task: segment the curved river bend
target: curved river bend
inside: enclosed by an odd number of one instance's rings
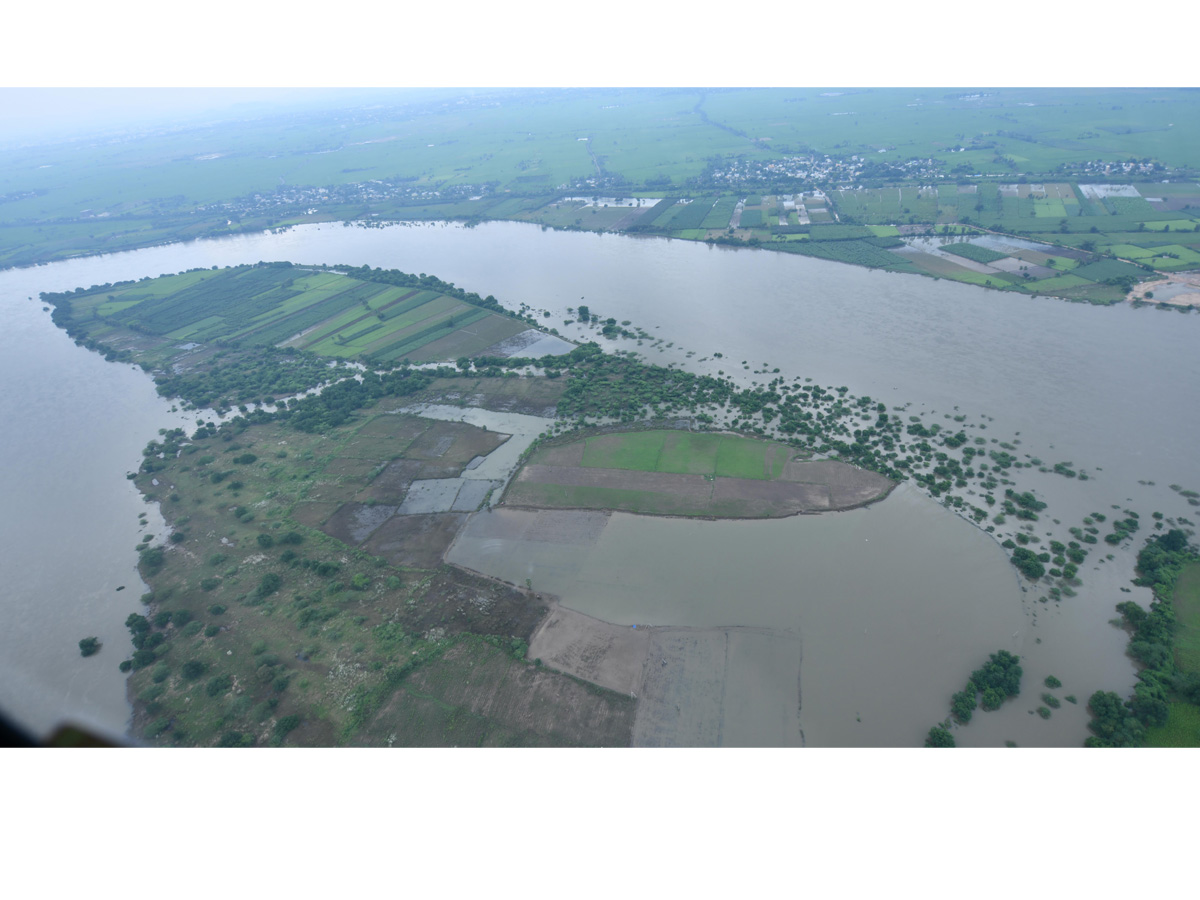
[[[4,607],[10,626],[0,638],[0,706],[40,731],[66,716],[122,731],[129,713],[116,663],[129,653],[122,622],[142,591],[134,569],[138,511],[149,512],[151,529],[162,524],[124,478],[158,429],[184,424],[143,374],[73,346],[30,295],[215,265],[286,259],[299,263],[361,264],[429,273],[506,303],[551,311],[547,323],[576,338],[595,334],[562,322],[580,301],[674,343],[639,348],[649,360],[714,374],[721,368],[744,384],[773,377],[753,370],[810,378],[937,418],[960,414],[1048,462],[1069,460],[1094,475],[1084,483],[1022,469],[1021,484],[1040,492],[1065,527],[1112,505],[1173,516],[1192,512],[1166,485],[1200,486],[1200,420],[1190,412],[1200,375],[1200,317],[1122,307],[1101,309],[775,253],[734,250],[689,242],[549,231],[517,223],[490,223],[472,228],[441,224],[364,228],[316,224],[287,232],[182,244],[0,272],[0,298],[7,326],[0,334],[0,369],[3,373],[1,461]],[[825,656],[856,667],[881,658],[870,631],[891,628],[900,650],[855,681],[810,677],[803,702],[809,743],[914,743],[947,708],[949,697],[987,652],[1004,646],[1025,656],[1027,694],[1050,672],[1082,699],[1098,688],[1127,691],[1134,680],[1122,633],[1106,625],[1130,575],[1127,561],[1086,566],[1080,595],[1048,609],[1017,589],[999,547],[962,523],[912,492],[900,491],[861,518],[899,516],[912,551],[896,555],[842,533],[855,514],[794,520],[749,542],[736,573],[764,587],[763,596],[800,596],[806,672]],[[1028,715],[1027,695],[955,733],[960,744],[1078,745],[1086,733],[1083,709],[1063,707],[1048,723]],[[769,523],[654,523],[629,517],[614,531],[605,566],[661,541],[661,551],[685,560],[714,533],[766,527]],[[714,573],[692,585],[686,565],[679,574],[643,584],[646,617],[699,615],[727,592]],[[828,574],[774,564],[797,543],[821,546]],[[599,598],[583,591],[573,603],[619,620],[623,597]],[[884,684],[866,715],[847,685]],[[97,658],[81,660],[75,643],[93,633],[107,645]],[[833,580],[837,571],[858,579],[853,606]],[[907,666],[921,670],[904,690]]]

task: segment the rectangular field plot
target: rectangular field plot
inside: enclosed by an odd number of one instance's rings
[[[716,470],[718,451],[723,439],[720,435],[681,433],[668,433],[665,437],[656,471],[686,474],[713,474]]]
[[[787,457],[786,449],[778,445],[741,438],[728,437],[720,442],[714,474],[718,476],[758,480],[776,478],[782,473]]]
[[[582,465],[586,467],[627,469],[652,472],[657,470],[658,459],[661,454],[665,436],[660,430],[613,435],[604,435],[586,440]]]
[[[581,465],[587,468],[601,468],[637,471],[760,479],[778,478],[788,457],[788,449],[782,445],[732,435],[670,431],[646,431],[602,435],[585,439]],[[569,447],[552,449],[542,452],[559,454],[569,451]]]

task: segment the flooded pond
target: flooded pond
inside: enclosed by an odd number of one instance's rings
[[[725,743],[762,733],[786,699],[800,686],[799,725],[808,746],[910,746],[920,744],[929,725],[945,716],[947,672],[969,672],[999,648],[1023,653],[1025,616],[1016,573],[989,537],[904,484],[886,500],[865,509],[767,521],[708,521],[615,514],[497,510],[474,517],[447,556],[448,561],[521,585],[529,578],[534,589],[559,596],[563,605],[607,622],[628,626],[686,626],[704,631],[742,625],[799,641],[798,673],[777,672],[741,703],[740,727],[726,722]]]

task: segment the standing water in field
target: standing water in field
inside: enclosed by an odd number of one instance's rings
[[[627,626],[685,626],[696,629],[755,628],[781,639],[798,636],[802,658],[798,673],[782,673],[743,698],[739,723],[727,723],[722,742],[736,746],[768,731],[769,721],[792,698],[799,703],[799,724],[807,746],[908,746],[919,744],[930,724],[946,716],[944,692],[949,677],[963,676],[998,649],[1022,652],[1021,593],[1014,570],[988,537],[904,484],[887,499],[861,510],[761,521],[708,521],[615,514],[606,519],[595,513],[554,512],[555,529],[530,527],[531,513],[502,509],[473,519],[447,557],[450,561],[521,585],[528,576],[535,590],[558,595],[563,605],[604,621]]]

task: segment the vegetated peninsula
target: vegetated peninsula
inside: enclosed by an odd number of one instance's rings
[[[499,583],[442,561],[471,514],[498,502],[708,517],[766,517],[862,505],[906,479],[1001,539],[1043,603],[1071,597],[1101,514],[1045,542],[1032,528],[1047,505],[1013,481],[1025,466],[1059,472],[960,414],[944,425],[838,388],[778,377],[753,387],[638,361],[632,353],[566,343],[538,359],[513,355],[537,322],[431,277],[342,266],[304,267],[284,263],[206,270],[43,297],[76,342],[150,370],[163,393],[210,413],[192,434],[171,430],[147,446],[135,482],[172,525],[167,542],[139,544],[147,610],[128,618],[134,651],[127,661],[139,737],[170,745],[352,744],[629,745],[640,702],[615,679],[581,670],[584,681],[528,658],[529,645],[554,603],[530,584]],[[1106,537],[1114,547],[1127,543],[1138,522],[1131,513]],[[450,346],[464,351],[453,365],[418,362],[443,358]],[[1085,476],[1063,462],[1063,477]]]

